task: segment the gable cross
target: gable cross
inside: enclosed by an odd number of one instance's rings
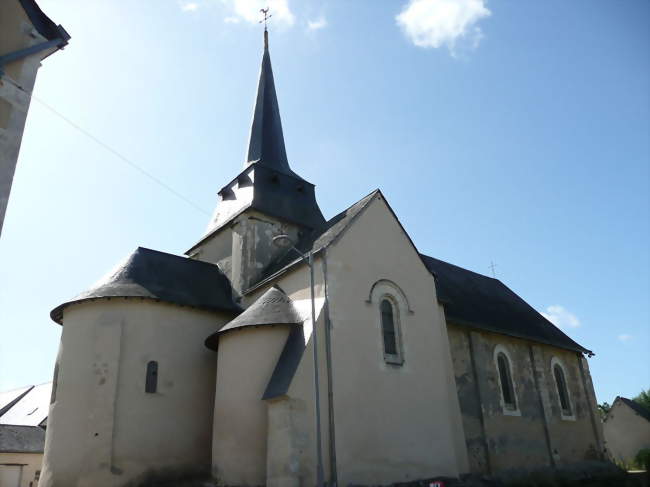
[[[489,267],[491,270],[493,278],[496,278],[495,268],[498,266],[492,261],[491,260],[491,265]]]

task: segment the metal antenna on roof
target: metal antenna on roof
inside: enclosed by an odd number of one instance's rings
[[[492,261],[491,260],[491,265],[488,267],[491,269],[493,278],[496,278],[495,268],[497,267],[495,263]]]

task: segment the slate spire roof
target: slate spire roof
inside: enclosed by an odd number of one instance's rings
[[[252,122],[249,140],[247,157],[245,166],[255,163],[269,167],[289,175],[297,176],[289,167],[285,146],[278,102],[276,92],[268,45],[268,32],[264,30],[264,49]]]

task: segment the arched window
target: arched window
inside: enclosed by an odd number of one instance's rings
[[[397,345],[394,318],[393,307],[389,300],[385,299],[381,301],[380,309],[381,307],[381,318],[384,346],[384,353],[388,355],[397,355]]]
[[[386,362],[396,364],[403,364],[400,341],[398,318],[394,304],[387,298],[383,298],[380,303],[380,314],[383,342],[384,358]]]
[[[561,410],[561,414],[563,418],[570,418],[572,415],[572,410],[569,392],[567,386],[566,377],[563,365],[554,357],[551,363],[553,376],[555,381],[557,391]]]
[[[504,411],[517,411],[517,402],[512,377],[510,360],[504,351],[497,349],[496,358],[496,363],[499,380]]]
[[[145,393],[157,393],[158,369],[158,363],[155,361],[149,361],[147,365],[146,374]]]

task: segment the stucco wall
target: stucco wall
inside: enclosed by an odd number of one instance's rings
[[[43,453],[0,453],[0,487],[36,487],[38,485],[37,474],[38,470],[40,473],[43,456]],[[3,482],[14,476],[14,470],[19,475],[21,480],[18,485],[5,484]],[[13,469],[11,473],[2,471],[7,469]]]
[[[531,467],[575,462],[596,457],[601,448],[592,415],[595,404],[585,388],[580,368],[580,358],[573,352],[492,333],[484,332],[449,324],[448,331],[471,469],[474,472],[492,472],[512,468]],[[518,410],[512,413],[503,409],[498,374],[494,360],[494,351],[497,346],[504,347],[511,361],[511,370]],[[551,370],[553,356],[564,364],[573,415],[569,417],[562,417],[557,390]]]
[[[229,320],[229,316],[145,300],[116,298],[94,301],[70,306],[65,310],[60,356],[56,401],[51,405],[47,428],[43,475],[41,485],[47,487],[118,486],[149,468],[191,466],[208,469],[210,464],[211,432],[216,364],[216,355],[204,346],[204,339]],[[158,388],[156,393],[145,393],[145,375],[147,363],[152,360],[158,361]]]
[[[621,461],[628,462],[633,459],[639,450],[643,448],[650,448],[650,421],[640,416],[633,410],[619,400],[614,402],[611,409],[607,415],[603,424],[603,427],[607,451],[612,458]]]
[[[3,66],[5,73],[0,75],[0,234],[3,226],[4,219],[29,106],[38,68],[42,59],[55,49],[48,49]],[[0,3],[0,56],[46,41],[33,27],[18,0],[5,0]]]
[[[466,454],[462,444],[463,432],[459,416],[453,409],[458,407],[444,324],[436,307],[434,281],[380,195],[364,211],[341,238],[327,252],[327,280],[330,303],[336,448],[339,484],[383,484],[441,475],[455,476],[466,469]],[[389,280],[400,288],[408,305],[400,304],[399,315],[404,361],[402,365],[391,365],[384,362],[378,299],[367,303],[372,285],[380,279]]]
[[[214,422],[212,448],[212,466],[213,474],[223,485],[250,486],[259,486],[266,485],[267,445],[267,407],[262,397],[287,338],[289,331],[289,325],[251,327],[227,332],[219,338],[216,389],[214,408]]]

